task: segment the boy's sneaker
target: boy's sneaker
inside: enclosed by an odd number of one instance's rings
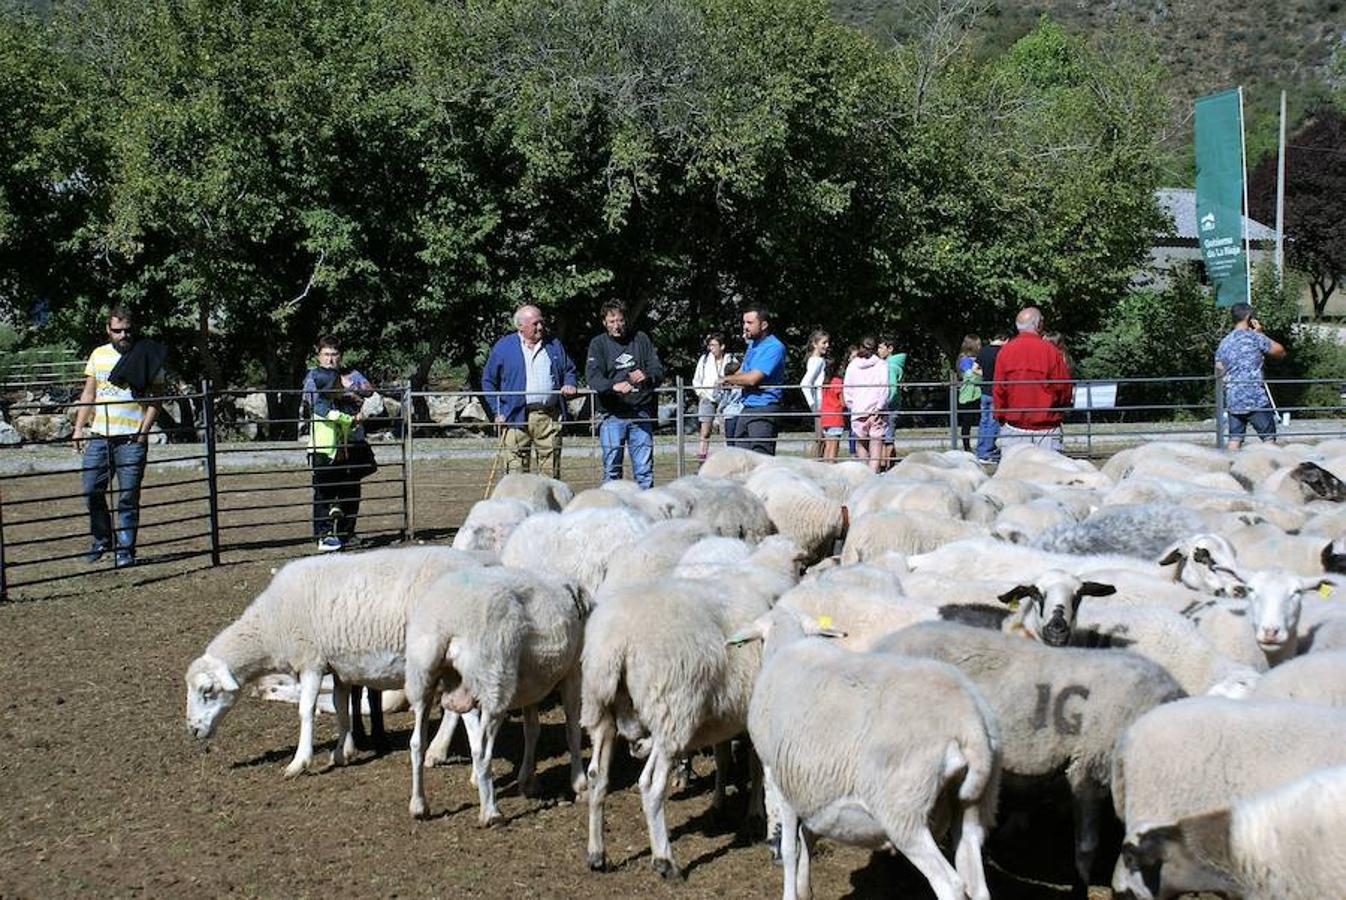
[[[344,545],[340,538],[330,535],[320,539],[317,543],[318,549],[325,551],[338,551],[342,549]]]
[[[115,555],[115,567],[119,569],[126,568],[136,565],[136,560],[134,554],[128,550],[118,550]]]
[[[100,543],[94,543],[84,554],[85,561],[91,564],[96,563],[102,559],[106,552],[110,549],[108,545]]]

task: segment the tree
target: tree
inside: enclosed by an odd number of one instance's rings
[[[1321,318],[1331,297],[1346,277],[1346,215],[1340,199],[1346,195],[1346,114],[1336,107],[1323,105],[1287,142],[1285,193],[1285,265],[1307,275],[1315,318]],[[1262,160],[1250,177],[1250,204],[1255,218],[1274,222],[1276,193],[1276,160],[1274,156]]]

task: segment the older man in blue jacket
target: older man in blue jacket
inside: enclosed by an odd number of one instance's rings
[[[514,312],[514,323],[518,332],[498,339],[489,355],[482,376],[485,401],[498,425],[504,428],[502,443],[507,471],[530,471],[531,451],[535,446],[541,465],[550,462],[550,476],[560,478],[561,422],[566,416],[564,399],[576,395],[576,367],[557,338],[545,339],[545,320],[537,306],[523,305]]]

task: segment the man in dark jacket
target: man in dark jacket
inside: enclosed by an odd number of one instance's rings
[[[551,477],[560,478],[561,422],[567,415],[564,400],[576,394],[576,367],[557,338],[545,339],[545,320],[537,306],[525,305],[515,311],[514,321],[517,331],[498,340],[491,350],[482,375],[482,384],[486,402],[498,426],[503,427],[502,446],[507,471],[530,471],[532,447],[536,447],[540,464],[548,467]]]
[[[642,331],[628,332],[625,305],[618,301],[607,301],[601,309],[605,332],[594,337],[588,348],[586,378],[589,387],[595,391],[599,411],[603,417],[599,431],[604,467],[604,481],[621,479],[623,473],[622,452],[624,443],[629,451],[635,481],[642,488],[653,487],[653,427],[657,417],[656,389],[662,378],[663,370],[654,345]]]

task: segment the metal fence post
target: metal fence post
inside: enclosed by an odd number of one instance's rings
[[[414,395],[409,385],[404,394],[403,413],[403,481],[404,503],[404,528],[406,539],[415,540],[414,497]]]
[[[685,440],[685,389],[683,377],[679,375],[675,381],[675,394],[677,406],[675,421],[677,433],[676,448],[676,468],[678,478],[683,477],[686,473]]]
[[[1225,401],[1222,375],[1217,371],[1213,378],[1214,392],[1214,417],[1215,445],[1217,449],[1225,450],[1227,443],[1224,426],[1225,412]]]
[[[3,506],[4,502],[3,487],[0,485],[0,602],[8,601],[8,576],[5,557],[5,549],[3,519]]]
[[[959,447],[959,437],[957,395],[958,388],[956,384],[951,382],[948,387],[948,402],[950,437],[950,448],[956,451]]]
[[[202,403],[204,422],[204,461],[207,489],[210,557],[213,567],[221,564],[218,492],[217,477],[214,396],[211,382],[207,379],[202,381]]]

